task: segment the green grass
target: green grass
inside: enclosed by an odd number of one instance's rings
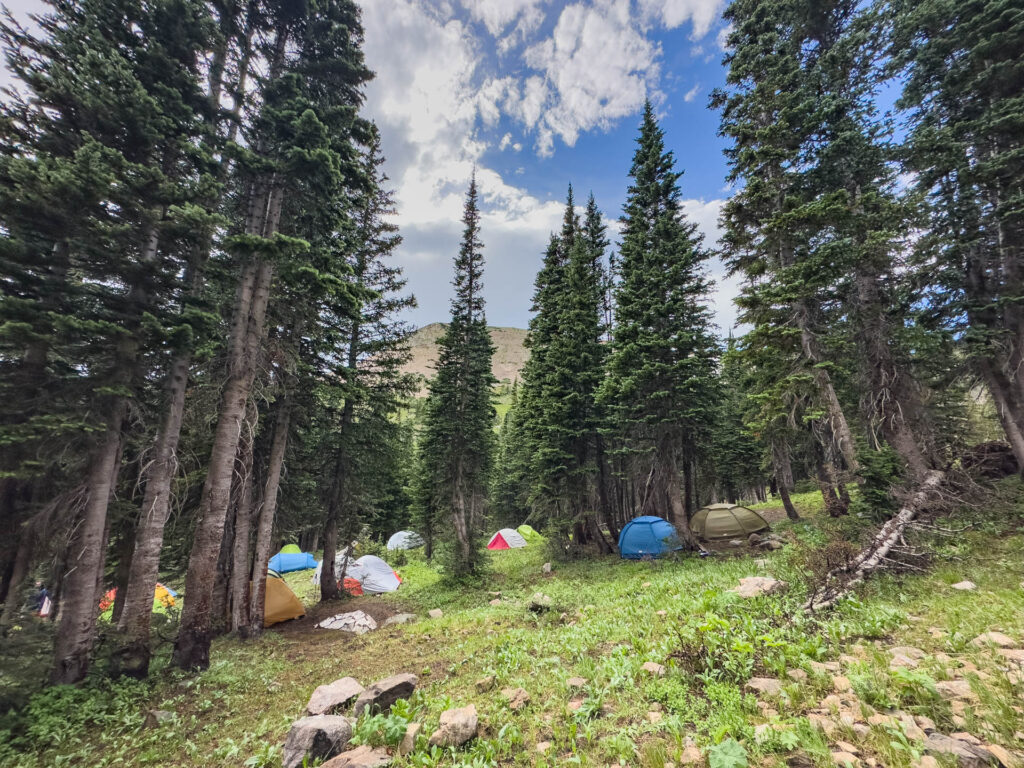
[[[678,759],[689,738],[714,756],[714,765],[736,765],[742,754],[751,765],[781,766],[795,748],[822,766],[831,765],[828,741],[809,725],[805,714],[830,692],[830,679],[812,674],[806,683],[789,682],[784,671],[851,652],[861,656],[845,670],[865,707],[896,708],[930,717],[942,728],[969,731],[1017,750],[1024,720],[1012,703],[1021,693],[996,668],[993,653],[969,645],[974,636],[993,628],[1024,640],[1024,535],[1021,503],[989,505],[964,536],[932,540],[938,552],[932,571],[910,576],[876,578],[836,612],[820,617],[806,617],[799,608],[806,591],[799,546],[768,555],[634,562],[611,559],[555,564],[554,573],[545,577],[540,566],[551,557],[543,546],[493,553],[487,579],[473,586],[447,584],[431,566],[414,556],[398,568],[405,582],[400,592],[376,600],[423,615],[431,608],[442,608],[445,617],[379,631],[357,639],[327,631],[271,632],[255,643],[223,638],[214,643],[212,668],[191,677],[161,667],[151,683],[109,683],[99,679],[80,689],[53,689],[36,697],[25,718],[9,718],[10,735],[0,734],[0,765],[33,768],[45,766],[277,766],[288,723],[300,716],[313,687],[349,674],[367,683],[401,671],[420,675],[418,692],[389,716],[361,721],[356,730],[359,742],[392,745],[407,720],[420,720],[429,735],[444,708],[474,703],[480,715],[480,736],[461,750],[420,750],[395,766],[579,765],[660,767]],[[840,735],[891,768],[908,768],[921,748],[898,733],[876,727],[863,739],[846,730]],[[960,727],[947,703],[935,695],[934,683],[952,676],[961,662],[973,663],[988,679],[967,675],[982,696]],[[743,602],[729,591],[741,577],[768,573],[791,583],[786,594]],[[823,541],[838,522],[815,517],[814,498],[796,499],[809,521],[782,527],[786,535],[805,542]],[[783,679],[785,695],[766,716],[743,685],[753,675]],[[886,647],[913,644],[931,654],[916,671],[889,670]],[[520,712],[509,711],[499,689],[519,686],[531,693],[531,704]],[[158,728],[141,727],[147,709],[174,711],[175,720]],[[286,577],[304,600],[316,597],[307,572]],[[537,615],[528,610],[529,597],[539,590],[552,597],[553,609]],[[587,680],[578,711],[568,707],[575,695],[565,681],[576,674]],[[640,669],[647,660],[667,666],[665,678],[652,678]],[[980,585],[976,593],[959,593],[948,586],[966,577]],[[473,683],[488,674],[497,677],[496,690],[480,694]],[[661,722],[651,722],[647,712],[654,703],[661,704]],[[1020,487],[1011,481],[1004,493],[1019,501]],[[553,744],[543,756],[534,747],[544,740]],[[950,663],[934,659],[936,652],[950,655]],[[756,725],[775,726],[755,737]],[[502,604],[487,605],[498,590]]]

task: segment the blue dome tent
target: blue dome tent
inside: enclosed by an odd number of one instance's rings
[[[664,519],[654,516],[643,516],[631,520],[621,531],[618,543],[621,558],[633,559],[656,558],[673,551],[683,550],[676,528]]]
[[[268,565],[269,569],[278,573],[284,573],[308,569],[313,569],[317,567],[317,561],[313,554],[309,553],[295,552],[286,552],[283,550],[270,558]]]

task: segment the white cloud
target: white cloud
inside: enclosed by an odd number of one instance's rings
[[[647,20],[659,23],[668,29],[675,29],[688,21],[692,23],[693,29],[690,39],[697,40],[706,35],[724,5],[724,0],[639,0],[639,5],[642,16]]]
[[[728,50],[728,38],[733,30],[732,24],[730,24],[720,29],[716,36],[716,43],[723,52]]]
[[[462,4],[469,12],[471,17],[477,21],[482,22],[492,36],[497,38],[511,23],[521,16],[520,25],[526,20],[524,29],[535,29],[543,21],[543,15],[538,6],[542,4],[543,0],[462,0]]]
[[[684,96],[684,101],[688,103],[693,102],[700,91],[700,85],[696,83]]]

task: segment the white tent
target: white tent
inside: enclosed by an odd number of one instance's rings
[[[352,545],[336,552],[334,568],[336,580],[340,577],[342,566],[347,558],[350,557],[352,550]],[[320,585],[323,562],[322,564],[322,560],[317,563],[311,582],[315,585]]]
[[[423,546],[425,542],[417,533],[410,531],[399,531],[390,537],[386,546],[388,550],[405,550],[417,548]]]
[[[401,582],[392,568],[381,558],[371,555],[366,555],[353,562],[350,562],[345,572],[345,577],[355,579],[361,583],[364,593],[373,594],[396,591],[399,587]]]
[[[517,548],[527,547],[527,542],[523,536],[516,530],[510,528],[506,528],[498,531],[492,538],[486,547],[491,550]]]

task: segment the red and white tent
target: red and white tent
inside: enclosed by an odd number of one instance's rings
[[[515,530],[510,528],[506,528],[498,531],[492,538],[486,547],[490,550],[501,550],[513,548],[521,548],[527,546],[527,542],[523,536]]]

